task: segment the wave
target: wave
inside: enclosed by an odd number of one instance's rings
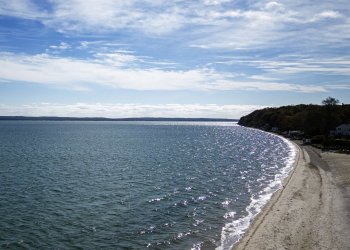
[[[237,243],[241,239],[243,235],[247,230],[255,218],[262,210],[271,198],[274,193],[278,190],[283,187],[283,183],[284,179],[288,176],[293,167],[297,153],[297,150],[293,144],[288,140],[278,135],[274,135],[282,139],[282,141],[286,143],[289,149],[289,155],[285,159],[285,167],[281,168],[275,175],[273,180],[262,190],[258,193],[254,194],[250,197],[251,203],[245,208],[246,216],[240,218],[234,219],[234,216],[237,214],[233,211],[226,214],[231,216],[227,216],[224,218],[232,218],[233,221],[226,223],[222,229],[221,236],[221,245],[215,249],[218,250],[222,250],[231,249],[233,245]]]

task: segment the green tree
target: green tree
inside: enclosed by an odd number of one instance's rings
[[[339,104],[339,100],[335,98],[331,97],[327,97],[326,99],[322,101],[322,104],[326,106],[333,106]]]
[[[324,133],[325,132],[326,124],[325,118],[323,117],[322,112],[321,112],[316,109],[314,110],[310,110],[306,112],[304,123],[304,129],[305,133],[309,136],[319,135]]]
[[[338,125],[340,120],[339,115],[337,111],[337,105],[339,102],[339,100],[335,98],[331,97],[327,97],[326,99],[322,101],[322,103],[324,106],[326,113],[325,119],[326,123],[326,125],[324,128],[324,135],[328,135],[330,130],[334,129],[334,127]]]

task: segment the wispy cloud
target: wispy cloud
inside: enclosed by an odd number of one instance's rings
[[[65,42],[62,42],[58,45],[53,45],[49,46],[50,49],[59,50],[65,50],[71,48],[71,46],[69,44]]]
[[[267,106],[251,105],[239,105],[193,104],[159,104],[155,105],[133,104],[116,104],[96,103],[92,104],[84,103],[65,104],[45,103],[32,103],[34,104],[20,105],[8,105],[0,104],[0,115],[25,116],[62,116],[85,117],[101,117],[116,118],[139,117],[190,117],[227,118],[238,118],[251,112],[254,110],[263,108]]]
[[[20,18],[29,19],[43,19],[47,18],[48,14],[45,10],[40,9],[36,4],[36,3],[30,0],[13,0],[9,1],[5,0],[0,0],[0,15],[7,15]]]
[[[328,89],[341,90],[350,90],[350,82],[346,83],[348,84],[334,84],[326,86]]]
[[[321,86],[293,84],[274,81],[260,81],[242,77],[229,73],[219,72],[213,69],[205,68],[186,70],[165,69],[148,67],[144,67],[138,62],[143,62],[143,59],[133,55],[121,53],[103,54],[97,54],[94,59],[86,60],[71,58],[54,56],[46,54],[33,55],[22,55],[7,53],[2,53],[0,56],[0,62],[2,66],[0,69],[0,79],[15,81],[53,85],[58,87],[79,90],[87,90],[92,86],[96,85],[108,87],[137,90],[193,90],[197,91],[218,90],[253,90],[276,91],[311,92],[323,92],[327,90]]]
[[[268,60],[266,59],[250,59],[252,58],[245,59],[235,58],[224,60],[217,62],[217,64],[238,65],[245,65],[264,70],[266,72],[271,72],[280,74],[289,74],[312,73],[316,73],[326,75],[339,75],[350,76],[350,57],[345,56],[343,57],[328,57],[322,58],[322,56],[317,58],[306,58],[302,55],[290,55],[289,58],[273,58]]]
[[[135,30],[144,34],[157,35],[163,35],[187,28],[195,28],[196,32],[184,42],[193,47],[208,48],[243,49],[292,45],[300,47],[310,42],[320,45],[328,45],[336,41],[345,45],[350,37],[350,18],[349,14],[350,8],[346,1],[340,0],[329,2],[320,2],[315,4],[310,0],[299,1],[287,0],[282,2],[261,0],[252,2],[248,1],[244,4],[239,1],[222,0],[174,1],[159,0],[155,1],[146,0],[138,1],[133,0],[125,1],[101,0],[74,0],[70,1],[58,0],[51,0],[51,10],[44,10],[39,8],[35,1],[25,0],[16,0],[12,1],[0,0],[0,14],[39,20],[44,24],[61,32],[96,33],[123,30]]]
[[[183,22],[183,16],[177,10],[174,4],[164,1],[122,1],[100,0],[101,1],[91,0],[84,1],[78,0],[68,1],[58,0],[52,1],[53,11],[50,17],[42,21],[45,25],[56,28],[62,32],[102,32],[113,31],[125,28],[144,31],[144,33],[159,34],[167,33],[175,30],[181,27]]]
[[[15,46],[14,53],[0,53],[0,81],[34,83],[74,90],[123,89],[142,91],[176,91],[180,90],[221,92],[237,90],[250,91],[278,91],[300,93],[333,92],[348,91],[348,77],[350,73],[350,60],[348,56],[350,33],[350,6],[346,0],[321,1],[316,4],[311,0],[295,0],[275,1],[271,0],[249,1],[217,0],[174,1],[158,0],[123,1],[105,0],[52,0],[44,2],[29,0],[18,0],[10,1],[0,0],[0,15],[32,20],[36,22],[21,20],[25,25],[15,22],[13,26],[22,30],[30,26],[35,30],[45,30],[37,36],[46,40],[46,35],[54,34],[44,46],[32,45],[33,49],[23,50],[22,43],[18,43],[9,29],[4,41]],[[229,58],[219,58],[224,55]]]

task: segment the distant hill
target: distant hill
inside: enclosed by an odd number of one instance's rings
[[[177,121],[200,122],[238,122],[238,119],[231,119],[211,118],[173,118],[151,117],[128,118],[114,118],[92,117],[56,117],[46,116],[40,117],[20,116],[0,116],[0,120],[16,120],[39,121]]]
[[[284,106],[276,108],[266,108],[261,110],[257,110],[241,118],[238,123],[240,125],[268,130],[272,129],[273,127],[277,128],[281,131],[300,130],[304,132],[306,136],[324,135],[328,135],[330,130],[343,123],[350,124],[350,104],[334,105],[302,105],[288,106]]]

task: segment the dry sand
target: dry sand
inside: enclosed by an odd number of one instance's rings
[[[254,250],[265,249],[291,249],[295,250],[300,249],[314,250],[337,249],[350,249],[350,155],[331,153],[323,153],[309,146],[299,148],[298,159],[295,167],[285,182],[284,188],[277,192],[266,206],[263,211],[256,219],[248,231],[234,249],[250,249]]]

